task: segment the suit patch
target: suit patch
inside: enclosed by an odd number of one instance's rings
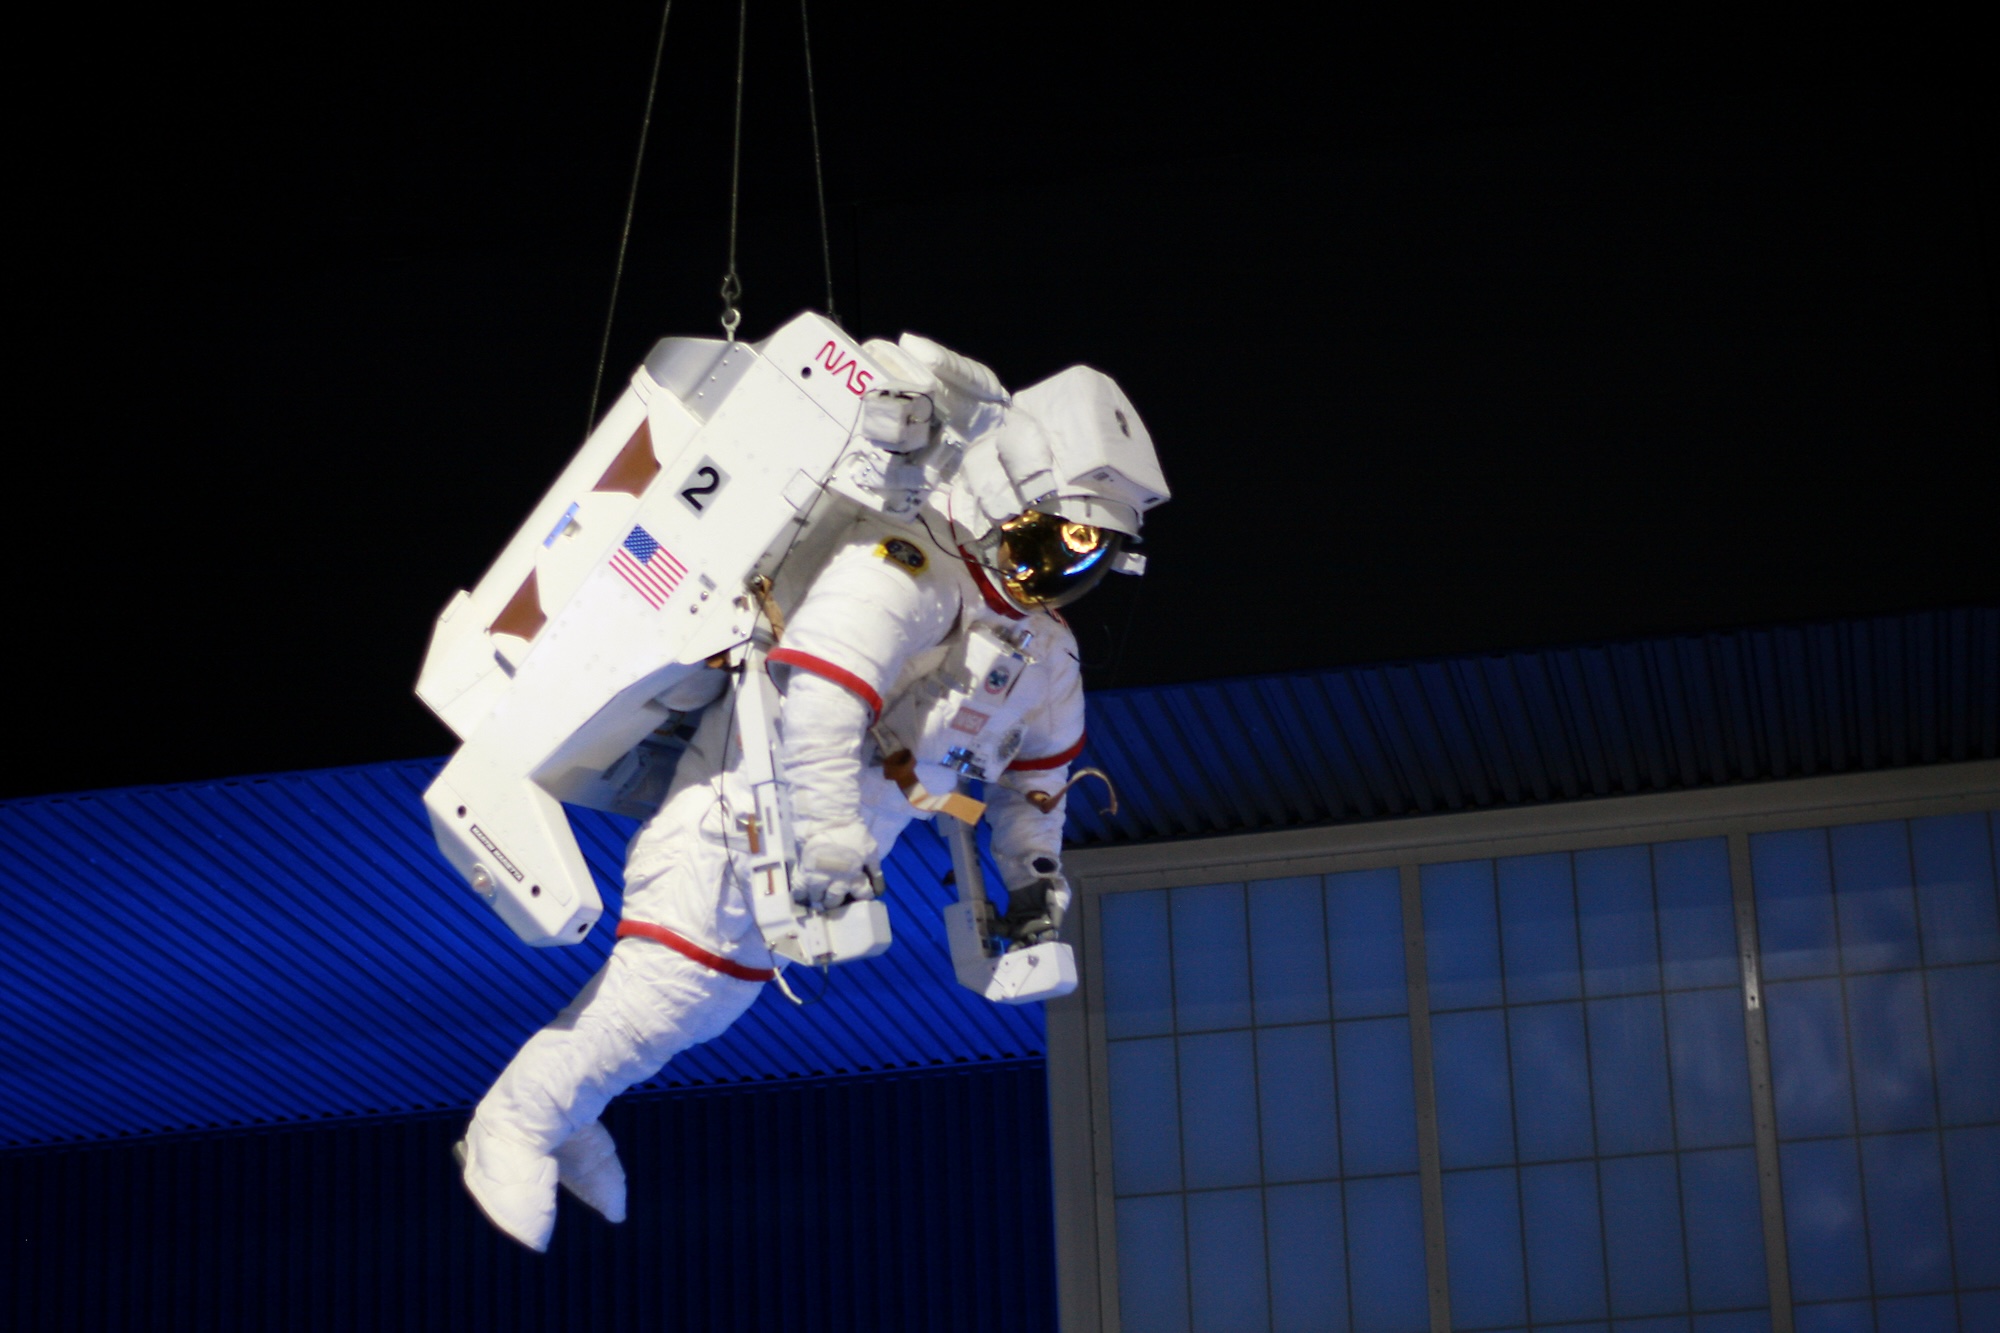
[[[947,725],[952,729],[971,735],[978,735],[990,719],[991,715],[969,707],[962,706]]]
[[[1025,729],[1017,725],[1007,733],[999,747],[998,758],[1002,766],[1010,763],[1020,750],[1025,738]]]
[[[923,572],[927,566],[928,558],[922,549],[908,540],[893,537],[885,539],[874,548],[876,555],[904,569],[913,575]]]

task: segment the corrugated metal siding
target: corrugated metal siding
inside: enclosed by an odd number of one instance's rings
[[[1071,800],[1070,838],[1080,845],[1099,845],[1690,788],[2000,756],[2000,608],[1975,608],[1874,619],[1173,686],[1095,692],[1089,697],[1089,743],[1082,761],[1113,773],[1123,802],[1117,817],[1100,816],[1095,799]]]
[[[504,1330],[975,1330],[980,1333],[1054,1329],[1053,1256],[1045,1084],[1039,1062],[1006,1062],[957,1071],[624,1099],[605,1113],[630,1173],[631,1218],[614,1228],[565,1197],[550,1252],[535,1256],[497,1234],[464,1196],[448,1153],[462,1126],[456,1116],[0,1155],[0,1325],[9,1329]]]
[[[11,1022],[0,1026],[0,1147],[418,1112],[471,1105],[524,1038],[560,1009],[601,963],[612,941],[607,928],[573,948],[538,950],[522,946],[437,856],[419,800],[439,760],[14,802],[0,807],[0,861],[6,868],[8,926],[19,948],[0,988]],[[887,866],[898,946],[880,959],[835,970],[825,999],[798,1009],[771,988],[723,1038],[677,1057],[652,1086],[684,1087],[936,1066],[1038,1055],[1044,1050],[1040,1011],[990,1005],[953,983],[938,913],[954,896],[942,883],[949,853],[927,827],[902,842]],[[629,821],[577,811],[580,842],[612,912]]]

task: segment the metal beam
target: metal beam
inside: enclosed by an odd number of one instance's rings
[[[1400,868],[1400,884],[1424,1234],[1430,1333],[1452,1333],[1447,1252],[1428,997],[1427,968],[1419,867],[1407,863]]]
[[[1080,991],[1045,1005],[1048,1095],[1056,1260],[1058,1328],[1065,1333],[1099,1333],[1116,1309],[1107,1309],[1102,1277],[1108,1270],[1115,1288],[1115,1257],[1108,1264],[1099,1252],[1099,1214],[1111,1204],[1108,1160],[1097,1157],[1098,1100],[1109,1102],[1101,1081],[1091,1079],[1091,1053],[1104,1045],[1091,1034],[1093,1002],[1101,1024],[1101,961],[1089,946],[1094,930],[1095,902],[1080,898],[1065,924],[1064,936],[1089,962]]]
[[[1762,991],[1758,932],[1748,835],[1740,832],[1728,835],[1728,847],[1742,988],[1747,1054],[1772,1333],[1794,1333],[1794,1314],[1792,1305],[1774,1095],[1767,1026]]]
[[[2000,760],[1981,760],[1654,794],[1553,802],[1542,805],[1363,821],[1310,828],[1072,849],[1063,856],[1071,878],[1086,878],[1096,894],[1236,878],[1258,879],[1392,866],[1408,861],[1479,859],[1783,829],[1920,817],[2000,806]]]

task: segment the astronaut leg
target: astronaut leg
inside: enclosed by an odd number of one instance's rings
[[[604,967],[553,1022],[529,1039],[478,1106],[464,1142],[464,1179],[467,1189],[498,1228],[531,1249],[545,1250],[554,1226],[558,1180],[615,1221],[623,1212],[623,1176],[608,1134],[596,1122],[604,1106],[622,1090],[650,1076],[679,1051],[720,1034],[756,999],[758,984],[723,975],[646,940],[628,939],[618,943]],[[560,1151],[581,1134],[576,1149]]]

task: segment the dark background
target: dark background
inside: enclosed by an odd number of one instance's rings
[[[811,16],[838,310],[859,337],[917,330],[988,362],[1017,387],[1080,360],[1116,375],[1152,427],[1177,497],[1147,529],[1153,568],[1076,608],[1093,688],[1938,607],[2000,599],[2000,246],[1993,80],[1972,32],[1909,26],[1487,26],[1407,9],[1387,21],[1246,8],[822,5]],[[439,754],[453,741],[410,694],[433,616],[492,556],[582,439],[659,18],[652,4],[607,3],[520,20],[485,6],[357,6],[295,14],[88,18],[25,49],[14,101],[13,379],[8,477],[10,694],[0,796]],[[726,242],[736,6],[677,0],[610,347],[607,399],[657,335],[714,333]],[[750,13],[740,251],[748,338],[825,299],[797,7],[759,0]]]

